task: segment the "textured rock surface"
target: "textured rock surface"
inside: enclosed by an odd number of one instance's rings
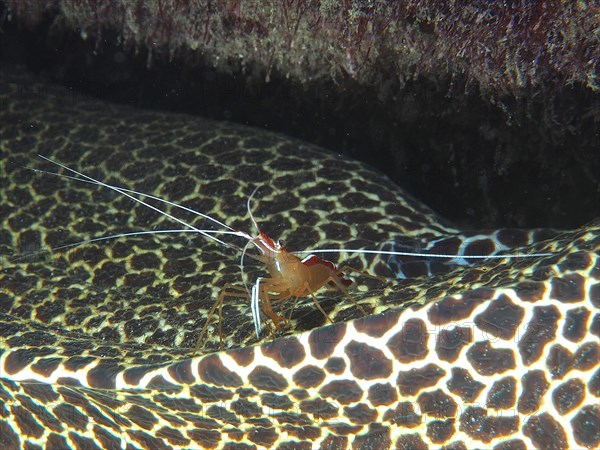
[[[142,1],[115,0],[99,3],[91,1],[47,2],[47,10],[58,10],[57,21],[93,39],[100,37],[107,29],[116,29],[125,44],[144,47],[160,53],[197,52],[216,66],[237,71],[240,66],[268,77],[272,69],[303,82],[324,78],[342,79],[346,74],[360,83],[379,84],[383,94],[387,81],[403,82],[419,76],[437,79],[466,75],[467,79],[497,97],[507,93],[517,95],[530,88],[534,91],[545,91],[547,83],[580,83],[592,90],[598,90],[598,32],[600,10],[596,1],[560,2],[546,0],[535,2],[444,2],[416,0],[397,2],[380,2],[316,0],[301,0],[286,2],[240,1],[196,2],[192,3],[160,0]],[[8,1],[16,15],[31,24],[39,23],[44,12],[38,1]]]

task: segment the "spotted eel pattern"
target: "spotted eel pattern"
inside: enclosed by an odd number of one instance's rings
[[[569,232],[501,230],[461,233],[382,176],[368,168],[305,143],[261,131],[179,115],[138,110],[78,97],[39,82],[14,68],[2,74],[4,87],[0,125],[3,159],[0,300],[0,443],[3,448],[437,448],[456,449],[597,448],[600,444],[600,261],[600,222],[595,222]],[[275,340],[266,334],[256,341],[247,300],[231,301],[224,307],[222,325],[225,350],[219,351],[217,319],[199,357],[189,357],[210,305],[225,282],[240,282],[239,254],[190,235],[145,237],[92,243],[47,252],[64,244],[125,231],[174,228],[166,218],[105,189],[24,169],[55,170],[35,157],[44,154],[106,181],[164,197],[212,215],[236,227],[251,230],[244,201],[256,185],[261,185],[254,211],[262,227],[273,237],[284,237],[287,248],[412,248],[490,254],[520,245],[519,253],[553,253],[549,257],[485,260],[469,265],[459,258],[438,261],[331,254],[331,258],[391,279],[388,285],[356,276],[353,298],[370,313],[365,317],[336,291],[318,292],[318,299],[335,323],[328,325],[309,299],[277,306],[291,319]],[[248,279],[264,273],[261,268],[248,264]]]

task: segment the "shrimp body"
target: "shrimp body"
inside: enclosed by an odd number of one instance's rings
[[[239,232],[261,252],[251,257],[265,265],[270,277],[258,277],[250,292],[246,289],[231,283],[225,284],[212,308],[209,312],[204,326],[201,331],[194,351],[194,355],[199,348],[206,332],[212,316],[219,308],[219,334],[222,338],[221,322],[221,308],[226,297],[250,298],[252,313],[256,336],[260,338],[261,325],[260,312],[262,311],[273,323],[276,329],[280,328],[280,323],[286,319],[273,311],[272,302],[278,302],[289,299],[310,296],[319,311],[331,322],[331,318],[323,309],[313,294],[327,284],[337,288],[358,307],[361,312],[366,315],[365,310],[357,304],[345,288],[353,282],[341,276],[344,270],[351,270],[363,274],[349,266],[339,268],[331,262],[311,254],[302,260],[284,248],[259,229],[257,224],[252,215],[248,204],[248,210],[251,218],[259,233],[254,237],[244,232]]]
[[[344,278],[340,270],[331,262],[311,254],[302,260],[288,251],[260,230],[258,234],[251,242],[262,252],[256,258],[265,265],[270,275],[269,278],[258,277],[252,289],[251,298],[251,303],[256,334],[258,339],[261,328],[259,306],[262,302],[262,310],[273,322],[277,328],[284,319],[273,311],[271,303],[293,298],[311,296],[315,304],[328,320],[331,321],[314,296],[314,293],[328,284],[338,288],[343,294],[352,299],[346,288],[353,282]]]
[[[257,237],[253,238],[253,242],[263,253],[257,258],[265,265],[271,276],[270,281],[286,288],[273,296],[272,300],[282,300],[294,296],[298,297],[308,295],[315,292],[328,283],[341,282],[344,286],[348,286],[353,282],[343,278],[333,263],[312,254],[302,260],[282,247],[279,243],[274,241],[263,232],[259,232]]]

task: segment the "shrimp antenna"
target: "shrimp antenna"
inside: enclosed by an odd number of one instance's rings
[[[358,249],[332,249],[325,249],[298,251],[291,252],[295,254],[318,253],[347,253],[370,254],[384,255],[405,256],[419,257],[440,258],[452,258],[475,259],[495,259],[539,257],[552,256],[554,253],[535,253],[529,254],[523,253],[482,255],[455,255],[432,253],[411,252],[393,251]]]
[[[47,158],[42,155],[38,155],[39,157],[64,169],[78,176],[74,177],[64,176],[68,178],[76,179],[81,176],[82,180],[96,185],[105,187],[131,199],[132,200],[145,206],[197,232],[212,240],[221,244],[227,247],[239,248],[223,241],[202,230],[201,230],[186,222],[148,203],[141,200],[126,192],[124,188],[119,187],[105,183],[94,178],[79,172],[65,165]],[[251,239],[247,234],[240,231],[232,231],[232,233],[244,238]],[[136,192],[136,194],[149,196],[145,194]],[[231,228],[223,224],[222,225],[231,230]],[[31,169],[40,172],[44,172],[36,169]],[[60,176],[62,175],[54,173],[55,175]],[[210,218],[211,220],[216,221],[215,219]]]
[[[247,200],[247,210],[253,224],[257,231],[260,232],[260,230],[251,210],[251,202],[254,196],[259,189],[260,187],[261,186],[257,186],[250,195]]]
[[[254,295],[251,293],[246,280],[244,269],[244,259],[248,247],[251,243],[255,243],[255,238],[248,241],[244,247],[242,253],[240,260],[240,269],[242,281],[245,289],[250,298],[252,299],[251,304],[252,311],[256,334],[258,339],[260,327],[260,313],[254,299]],[[259,189],[257,185],[247,200],[247,211],[254,226],[259,234],[260,233],[260,229],[253,215],[251,208],[251,201]],[[260,258],[253,257],[256,259],[260,260]]]
[[[240,260],[240,266],[241,276],[245,289],[250,296],[250,291],[247,284],[245,277],[244,264],[244,259],[246,255],[246,252],[249,246],[254,241],[248,241],[245,245],[242,250],[242,254]],[[249,255],[252,256],[254,255]]]
[[[55,252],[75,247],[84,244],[88,244],[92,243],[117,239],[125,237],[132,237],[146,235],[161,235],[165,234],[198,233],[197,231],[190,229],[168,229],[164,230],[141,231],[120,233],[80,241],[55,247],[43,249],[32,252],[26,252],[9,260],[13,261],[17,261],[24,258],[47,252]],[[203,235],[204,233],[213,234],[238,235],[237,233],[231,231],[211,230],[201,230]],[[236,246],[232,245],[230,246],[241,251],[242,249]]]
[[[194,214],[204,218],[232,231],[237,231],[226,224],[208,215],[193,209],[147,193],[117,186],[112,186],[119,191],[138,195],[167,204]],[[100,182],[93,180],[89,180],[82,178],[45,170],[24,167],[24,169],[39,173],[46,174],[69,179],[98,186],[103,186]],[[58,163],[40,155],[37,155],[40,157],[58,165]],[[63,166],[69,170],[73,170],[65,166]],[[110,187],[111,185],[106,185]]]

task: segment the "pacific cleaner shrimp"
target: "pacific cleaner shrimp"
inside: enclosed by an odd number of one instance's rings
[[[300,252],[288,252],[280,242],[274,240],[261,230],[252,212],[251,203],[258,189],[254,190],[247,200],[246,205],[247,213],[256,231],[255,235],[234,228],[206,214],[153,195],[109,184],[77,171],[61,163],[39,155],[42,159],[59,167],[72,175],[67,175],[55,172],[33,169],[34,171],[70,179],[106,188],[150,209],[185,227],[180,229],[129,232],[96,238],[56,248],[64,248],[90,242],[149,234],[184,233],[197,233],[218,244],[241,252],[240,269],[243,286],[235,283],[225,283],[207,316],[196,343],[193,353],[197,353],[206,334],[212,318],[218,310],[220,343],[223,348],[222,321],[222,308],[226,298],[236,297],[249,300],[256,338],[260,339],[262,328],[261,312],[268,318],[277,331],[288,320],[273,310],[273,304],[303,297],[310,297],[314,305],[330,323],[332,319],[321,306],[315,294],[327,285],[340,292],[357,307],[363,316],[368,314],[363,307],[355,301],[348,288],[353,282],[344,273],[352,273],[385,281],[380,277],[371,275],[348,265],[337,266],[332,262],[318,256],[317,253],[354,253],[435,258],[447,258],[459,255],[437,254],[422,252],[387,251],[364,249],[328,249],[308,250]],[[222,228],[222,230],[201,229],[139,198],[140,197],[150,199],[191,213],[209,222]],[[257,277],[250,286],[245,280],[244,261],[246,256],[264,265],[269,274],[268,277]],[[547,256],[547,253],[533,254],[489,255],[460,255],[462,259],[505,258]],[[235,236],[245,240],[246,244],[242,247],[224,241],[224,236]],[[295,254],[308,254],[302,260]],[[256,249],[259,253],[249,253],[250,248]],[[273,330],[269,327],[273,336]]]

